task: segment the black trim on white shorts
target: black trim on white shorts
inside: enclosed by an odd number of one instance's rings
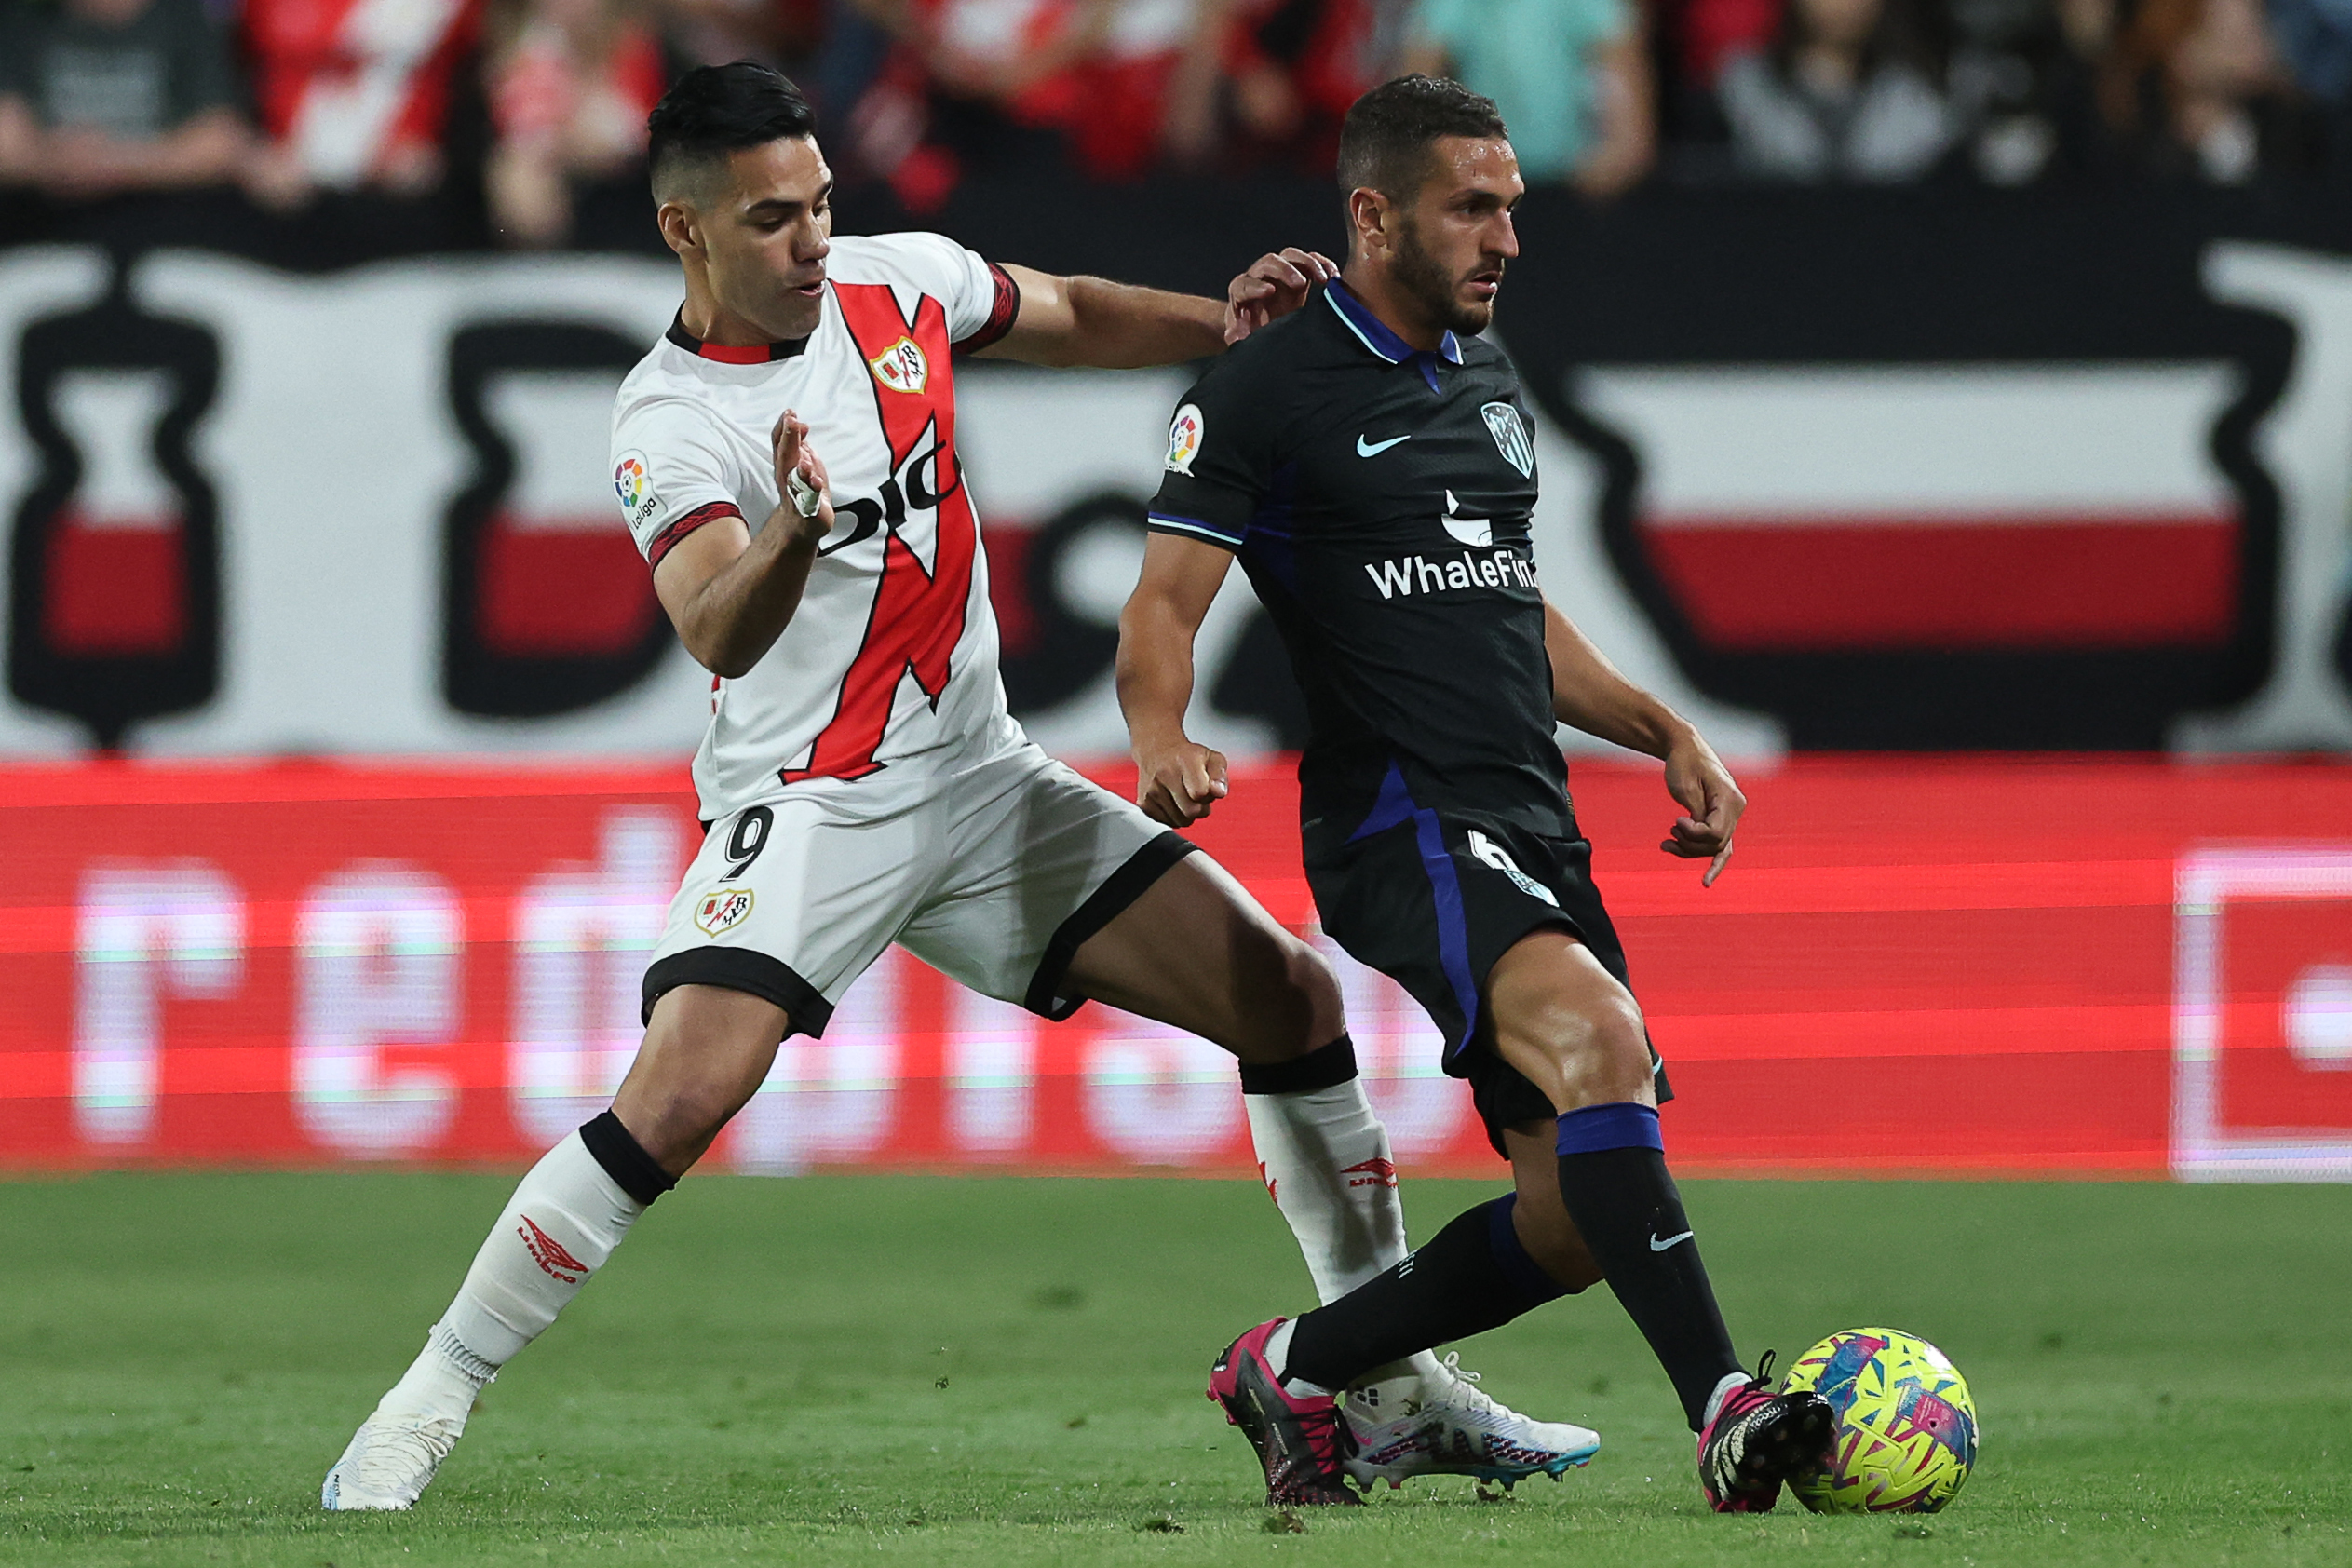
[[[1025,1008],[1056,1022],[1072,1016],[1087,998],[1065,998],[1056,994],[1079,947],[1117,917],[1176,863],[1200,847],[1171,830],[1148,842],[1108,876],[1054,932],[1024,996]]]
[[[766,999],[785,1010],[788,1017],[787,1037],[793,1032],[821,1038],[833,1008],[818,990],[790,966],[767,954],[745,948],[705,946],[671,954],[651,965],[642,981],[642,1021],[649,1024],[656,1003],[669,991],[686,984],[710,985],[738,991]]]

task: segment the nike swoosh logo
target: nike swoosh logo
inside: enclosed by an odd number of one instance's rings
[[[1689,1229],[1673,1237],[1662,1240],[1654,1237],[1649,1239],[1650,1250],[1654,1252],[1662,1252],[1683,1241],[1693,1238],[1694,1232]]]
[[[1412,438],[1410,434],[1394,438],[1376,443],[1369,443],[1364,436],[1359,434],[1356,446],[1357,454],[1360,457],[1372,457]]]

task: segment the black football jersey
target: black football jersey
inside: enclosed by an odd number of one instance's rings
[[[1300,766],[1304,845],[1310,858],[1333,853],[1372,819],[1393,820],[1399,807],[1507,822],[1557,837],[1573,833],[1563,758],[1554,739],[1550,669],[1529,528],[1537,488],[1530,419],[1514,369],[1499,347],[1448,333],[1437,353],[1413,350],[1337,282],[1299,310],[1258,331],[1217,360],[1175,411],[1163,483],[1150,512],[1150,528],[1234,550],[1282,636],[1309,711],[1309,736]]]

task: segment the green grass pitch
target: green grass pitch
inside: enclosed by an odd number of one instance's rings
[[[385,1175],[116,1175],[0,1184],[0,1563],[81,1564],[860,1563],[1034,1564],[1879,1563],[2352,1564],[2352,1189],[2008,1184],[1693,1183],[1688,1202],[1742,1348],[1794,1356],[1830,1329],[1890,1321],[1940,1342],[1971,1378],[1985,1436],[1976,1476],[1952,1509],[1932,1519],[1708,1516],[1666,1383],[1603,1289],[1463,1347],[1507,1401],[1599,1426],[1606,1445],[1589,1469],[1484,1503],[1467,1480],[1424,1481],[1277,1534],[1246,1447],[1200,1395],[1208,1362],[1227,1335],[1304,1299],[1304,1273],[1265,1196],[1247,1182],[857,1178],[694,1180],[663,1202],[556,1329],[487,1392],[466,1441],[413,1514],[329,1518],[317,1510],[318,1480],[355,1425],[414,1351],[511,1183],[505,1176]],[[1406,1195],[1421,1235],[1492,1187],[1423,1182]]]

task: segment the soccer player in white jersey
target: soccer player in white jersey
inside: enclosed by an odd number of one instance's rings
[[[683,263],[686,299],[673,328],[622,385],[613,429],[619,502],[682,642],[714,675],[710,725],[694,764],[707,830],[644,980],[646,1037],[610,1109],[559,1143],[525,1176],[413,1364],[360,1427],[321,1488],[328,1509],[409,1508],[454,1445],[480,1386],[543,1330],[760,1086],[788,1034],[819,1036],[846,988],[894,940],[973,989],[1061,1020],[1090,997],[1196,1033],[1234,1052],[1264,1179],[1328,1301],[1401,1260],[1406,1242],[1386,1138],[1364,1096],[1329,967],[1191,844],[1038,750],[1006,711],[974,503],[955,452],[954,356],[971,352],[1045,364],[1137,367],[1198,359],[1302,303],[1332,264],[1304,250],[1262,258],[1220,302],[995,265],[937,235],[833,238],[828,171],[798,89],[766,68],[743,63],[690,72],[653,113],[650,156],[661,232]],[[1379,1476],[1558,1474],[1598,1446],[1590,1431],[1518,1416],[1426,1353],[1360,1379],[1357,1401]]]

